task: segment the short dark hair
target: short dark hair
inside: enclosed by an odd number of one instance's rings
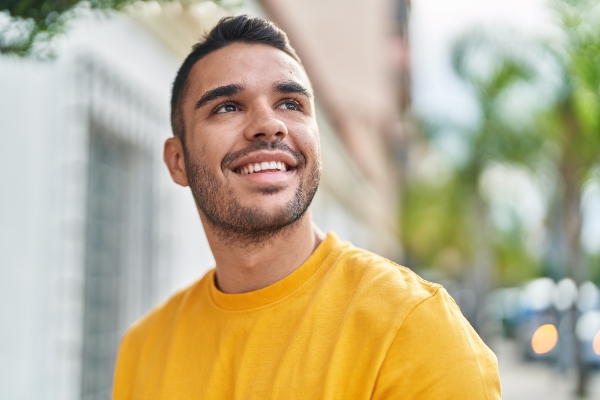
[[[183,119],[182,103],[188,88],[188,76],[193,67],[200,59],[214,51],[218,50],[235,42],[251,44],[265,44],[281,50],[290,56],[301,65],[301,61],[290,44],[286,34],[271,22],[263,18],[251,17],[247,15],[223,17],[212,30],[198,43],[194,45],[190,54],[186,57],[177,74],[173,84],[171,100],[171,122],[173,134],[180,137],[184,142],[185,131]]]

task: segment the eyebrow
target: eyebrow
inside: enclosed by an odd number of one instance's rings
[[[309,98],[312,97],[311,93],[302,85],[294,81],[281,81],[273,84],[273,90],[280,93],[296,93],[301,94]]]
[[[230,96],[238,93],[243,90],[243,86],[236,84],[231,84],[229,85],[221,86],[210,90],[203,94],[201,98],[196,102],[194,109],[197,109],[214,100],[218,98],[223,97]]]

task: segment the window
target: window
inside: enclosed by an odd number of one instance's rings
[[[152,160],[147,150],[114,134],[97,122],[92,122],[90,126],[88,177],[87,219],[83,323],[84,327],[81,386],[83,400],[110,399],[115,359],[121,337],[128,325],[150,308],[153,297],[154,272],[153,267],[153,197]]]

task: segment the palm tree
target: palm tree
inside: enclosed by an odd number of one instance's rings
[[[560,80],[557,90],[556,100],[552,107],[540,115],[539,123],[549,140],[560,150],[555,160],[560,182],[559,190],[557,194],[561,210],[560,214],[566,253],[564,261],[570,276],[578,283],[582,283],[587,277],[583,265],[583,251],[581,245],[581,235],[582,219],[581,200],[583,183],[594,177],[592,173],[599,160],[598,150],[600,143],[600,10],[596,2],[585,0],[573,0],[569,1],[555,1],[554,6],[562,35],[561,40],[547,46],[560,68]],[[587,373],[581,358],[580,349],[577,344],[575,354],[578,376],[576,392],[581,396],[586,394]],[[577,313],[573,305],[573,316]]]
[[[477,190],[478,182],[484,170],[491,162],[514,163],[534,169],[541,158],[551,161],[555,166],[557,185],[556,195],[561,208],[560,217],[566,253],[564,259],[568,273],[576,282],[581,283],[586,277],[582,267],[581,228],[581,201],[582,185],[590,178],[594,167],[598,165],[600,138],[600,13],[598,3],[591,0],[556,0],[553,5],[557,18],[560,35],[550,43],[528,42],[505,33],[475,32],[465,36],[456,43],[453,53],[453,66],[458,75],[471,89],[479,107],[480,117],[478,123],[470,127],[452,128],[461,130],[469,145],[469,155],[458,173],[470,196],[470,206],[473,212],[473,242],[477,251],[474,257],[479,288],[487,288],[491,271],[491,260],[487,205]],[[530,109],[534,117],[514,123],[514,118],[504,111],[507,100],[512,92],[524,87],[539,94],[539,106]],[[575,346],[578,375],[577,394],[584,396],[586,391],[586,373],[579,351],[579,346]],[[549,65],[555,73],[544,72]],[[442,128],[433,132],[443,132]]]
[[[525,59],[515,48],[515,42],[511,37],[479,30],[461,37],[455,44],[451,55],[455,72],[471,90],[477,103],[479,116],[477,122],[471,125],[461,125],[445,120],[427,120],[424,129],[428,140],[435,140],[451,131],[459,135],[466,144],[467,150],[465,158],[455,167],[451,179],[441,188],[427,197],[427,189],[409,187],[404,195],[403,232],[411,232],[404,244],[409,256],[418,243],[433,239],[412,234],[420,232],[415,221],[421,215],[421,221],[434,221],[438,228],[435,232],[439,239],[448,240],[442,245],[438,245],[435,251],[447,247],[458,249],[467,256],[472,267],[473,285],[476,289],[477,304],[481,305],[491,286],[496,260],[511,261],[501,249],[494,245],[493,231],[489,219],[489,206],[479,189],[481,176],[490,165],[497,163],[505,163],[528,166],[534,165],[540,153],[542,138],[532,124],[517,124],[503,112],[511,93],[520,85],[535,83],[537,72],[533,60]],[[481,335],[484,321],[475,317],[472,322]],[[526,252],[518,253],[526,257]]]

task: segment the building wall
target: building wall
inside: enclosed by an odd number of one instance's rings
[[[51,255],[51,240],[49,224],[40,224],[48,210],[48,203],[55,200],[48,195],[47,177],[51,174],[44,162],[46,149],[52,144],[43,136],[44,127],[54,123],[52,116],[33,118],[51,98],[50,93],[40,89],[51,74],[46,70],[36,65],[15,64],[10,66],[3,64],[0,71],[0,81],[1,93],[14,93],[10,96],[0,95],[2,145],[0,149],[1,171],[0,176],[0,315],[2,322],[0,337],[2,352],[0,397],[33,399],[49,386],[45,374],[52,355],[48,347],[49,337],[40,332],[46,332],[48,316],[56,305],[54,301],[48,301],[50,289],[47,283],[52,281],[52,270],[47,268],[40,268]],[[46,383],[45,387],[34,388],[28,383],[32,381]],[[18,70],[24,73],[19,79],[15,75]]]
[[[0,317],[9,322],[1,329],[0,398],[45,399],[109,398],[116,347],[126,327],[155,304],[203,274],[214,263],[189,192],[172,183],[162,163],[162,141],[170,135],[168,115],[168,92],[178,62],[140,26],[125,16],[110,19],[82,21],[72,32],[74,40],[64,44],[57,61],[40,63],[32,60],[0,59],[0,75],[2,114],[0,125],[3,141],[0,164],[0,267]]]

